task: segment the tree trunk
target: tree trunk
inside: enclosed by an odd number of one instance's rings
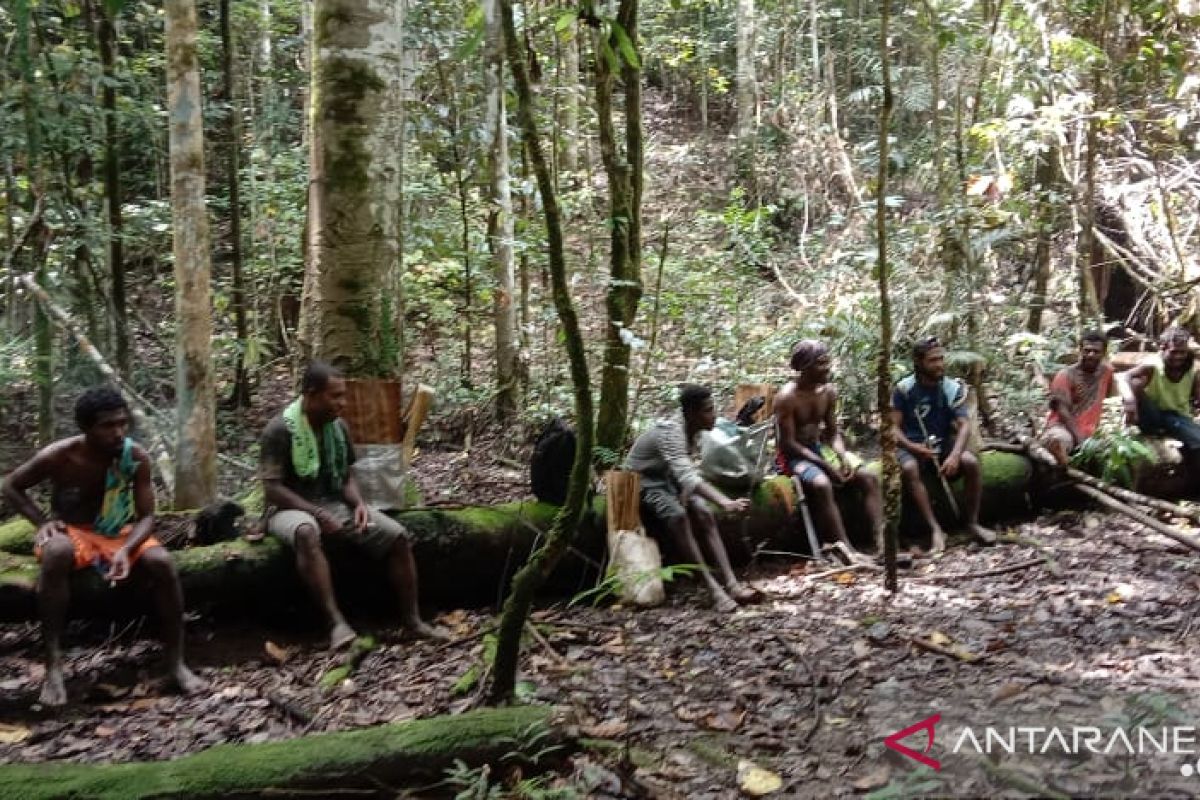
[[[130,376],[129,342],[125,270],[123,260],[123,227],[119,156],[118,122],[115,97],[115,69],[113,12],[109,3],[99,2],[95,10],[96,36],[104,80],[102,84],[102,102],[104,125],[104,179],[108,229],[108,252],[111,300],[114,317],[113,328],[116,367],[123,376]]]
[[[879,54],[881,62],[883,95],[879,115],[878,153],[879,161],[876,194],[877,271],[880,302],[880,346],[877,369],[877,399],[882,445],[881,476],[884,504],[886,587],[893,592],[898,591],[897,565],[898,529],[901,496],[900,471],[896,456],[895,428],[890,411],[891,389],[890,355],[893,343],[887,247],[886,201],[888,172],[888,140],[893,100],[888,42],[891,0],[881,0]]]
[[[176,351],[176,392],[177,446],[175,461],[176,506],[186,508],[203,506],[216,495],[215,403],[211,356],[212,318],[209,226],[206,207],[201,95],[197,54],[197,18],[194,0],[168,0],[165,4],[172,217],[174,228],[175,307],[178,324]]]
[[[533,97],[524,54],[515,29],[511,0],[499,0],[508,59],[517,89],[518,113],[524,140],[537,180],[545,218],[553,300],[564,335],[574,395],[577,446],[565,505],[560,510],[545,541],[516,576],[502,613],[489,697],[492,702],[509,702],[514,695],[519,662],[520,642],[536,592],[553,571],[573,541],[582,518],[588,489],[593,443],[593,402],[583,339],[567,280],[560,209],[552,175],[544,153],[533,106]]]
[[[496,281],[493,303],[496,356],[496,413],[500,422],[510,421],[517,412],[518,374],[517,305],[513,246],[514,234],[513,208],[510,187],[508,133],[503,75],[504,44],[497,0],[483,0],[487,43],[486,81],[487,103],[487,130],[490,141],[490,184],[491,206],[488,230]]]
[[[757,95],[755,57],[756,37],[756,21],[755,0],[736,0],[736,74],[735,83],[737,119],[736,144],[739,179],[745,186],[754,187],[754,158],[757,117]]]
[[[579,106],[579,72],[580,66],[578,25],[573,25],[566,32],[570,36],[561,42],[563,56],[562,97],[562,137],[560,157],[560,172],[572,172],[578,168]]]
[[[230,0],[220,0],[220,21],[221,25],[223,89],[227,106],[226,134],[228,139],[226,174],[229,196],[230,218],[230,256],[232,272],[232,298],[237,346],[234,369],[234,385],[229,401],[234,408],[250,407],[250,393],[246,356],[249,340],[245,289],[243,273],[240,189],[240,155],[241,147],[240,118],[241,110],[236,100],[233,63],[234,43],[230,17]]]
[[[1033,281],[1034,285],[1029,310],[1027,328],[1030,333],[1039,334],[1042,328],[1042,319],[1047,300],[1047,293],[1052,271],[1051,244],[1054,227],[1055,206],[1053,200],[1053,194],[1059,156],[1057,143],[1049,138],[1044,147],[1037,155],[1035,178],[1038,201],[1035,219],[1036,240]]]
[[[639,63],[629,63],[628,54],[623,53],[616,33],[604,41],[602,30],[596,37],[595,69],[597,118],[602,159],[608,177],[610,220],[610,279],[605,302],[608,319],[606,334],[596,438],[605,465],[612,465],[623,451],[629,401],[631,330],[642,291],[640,202],[642,190],[641,72]],[[612,54],[620,60],[624,87],[625,153],[619,151],[613,118],[612,93],[614,78],[610,64]],[[621,0],[616,23],[637,52],[637,0]]]
[[[400,177],[399,143],[404,89],[402,50],[404,4],[387,0],[317,0],[314,7],[311,57],[310,138],[310,185],[307,230],[307,258],[299,335],[302,357],[325,359],[354,377],[378,377],[393,373],[395,363],[395,321],[386,314],[380,287],[389,285],[390,274],[398,268]]]

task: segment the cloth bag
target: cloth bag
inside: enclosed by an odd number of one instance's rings
[[[608,542],[610,557],[609,575],[617,578],[617,593],[622,602],[642,607],[660,606],[665,600],[665,590],[661,574],[662,562],[661,554],[656,541],[640,528],[636,530],[621,530],[609,534]]]

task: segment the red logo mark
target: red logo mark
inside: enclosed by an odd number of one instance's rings
[[[941,719],[940,712],[928,718],[887,736],[884,741],[885,746],[894,750],[939,772],[941,766],[939,761],[928,756],[935,740],[935,726]],[[899,743],[905,738],[921,730],[926,731],[928,738],[923,751],[919,752]]]

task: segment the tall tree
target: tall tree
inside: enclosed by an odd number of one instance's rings
[[[514,236],[513,204],[511,194],[505,95],[503,76],[504,38],[497,0],[483,0],[486,35],[486,56],[485,79],[487,98],[486,130],[490,141],[489,165],[491,206],[489,214],[488,233],[496,284],[493,300],[497,388],[496,403],[497,417],[503,421],[511,420],[516,414],[518,391],[518,333],[513,240]]]
[[[226,125],[227,146],[226,175],[229,197],[230,219],[230,257],[232,272],[232,300],[235,322],[235,333],[238,345],[234,369],[234,385],[229,401],[235,408],[248,407],[250,403],[249,379],[246,366],[246,350],[249,340],[246,300],[243,270],[240,190],[239,186],[241,138],[240,123],[240,108],[236,100],[234,76],[234,42],[230,11],[230,0],[220,0],[220,22],[222,46],[222,84],[227,108]]]
[[[395,367],[395,319],[388,313],[382,290],[399,264],[401,177],[400,150],[405,80],[402,43],[405,3],[392,0],[316,0],[313,12],[310,108],[310,174],[306,264],[299,335],[303,357],[324,359],[359,377],[391,374]]]
[[[736,64],[735,87],[737,122],[736,120],[736,141],[739,176],[743,182],[753,186],[754,155],[757,120],[756,37],[757,22],[755,0],[736,0]]]
[[[573,172],[578,166],[579,104],[579,39],[574,28],[565,31],[558,39],[562,54],[562,77],[559,90],[562,94],[561,111],[561,149],[559,163],[559,172]]]
[[[493,703],[510,702],[515,692],[521,640],[536,591],[546,580],[568,549],[581,522],[588,489],[593,441],[593,401],[583,339],[567,280],[561,214],[552,172],[543,148],[535,115],[533,94],[526,64],[526,55],[516,32],[510,0],[498,0],[508,61],[517,91],[518,115],[525,147],[535,173],[546,225],[548,258],[553,301],[562,329],[569,362],[577,429],[577,446],[566,500],[555,519],[546,540],[514,578],[511,590],[505,602],[500,623],[489,698]]]
[[[206,204],[201,95],[197,45],[197,18],[194,0],[168,0],[165,4],[169,135],[176,315],[178,322],[176,350],[176,389],[177,447],[175,455],[175,507],[199,507],[214,498],[216,490],[215,403],[211,356],[212,323],[210,243]]]
[[[629,400],[631,339],[630,332],[642,291],[641,268],[641,205],[643,170],[643,145],[640,62],[638,55],[638,0],[621,0],[615,24],[600,27],[596,36],[595,81],[600,151],[608,179],[610,246],[610,279],[606,294],[607,325],[596,436],[598,446],[608,455],[623,452]],[[619,149],[613,110],[614,67],[618,64],[624,87],[624,112],[625,122],[624,153]]]

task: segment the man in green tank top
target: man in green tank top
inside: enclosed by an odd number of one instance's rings
[[[1144,433],[1175,438],[1183,443],[1185,458],[1193,476],[1200,480],[1200,426],[1192,416],[1200,406],[1200,387],[1194,355],[1190,348],[1190,333],[1182,328],[1172,325],[1159,338],[1160,355],[1152,361],[1137,367],[1118,377],[1118,384],[1123,402],[1127,425],[1137,425]]]

